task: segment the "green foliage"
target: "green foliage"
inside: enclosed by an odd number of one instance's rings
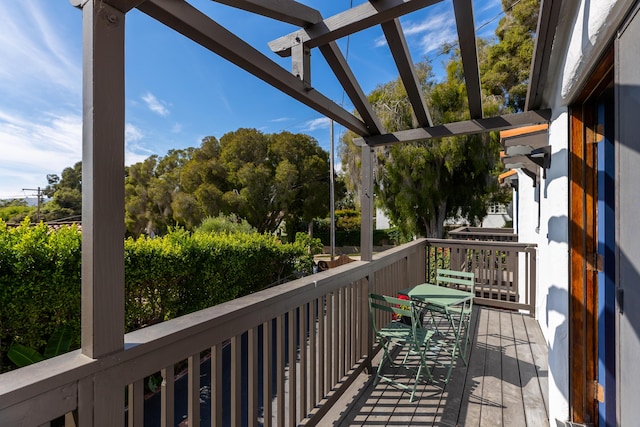
[[[22,221],[27,217],[35,217],[36,213],[36,207],[26,206],[26,202],[23,204],[7,204],[0,208],[0,219],[6,222],[11,223],[18,223]]]
[[[56,341],[55,332],[65,325],[73,331],[71,343],[73,347],[79,347],[80,325],[80,233],[75,226],[61,228],[54,233],[44,224],[32,226],[27,217],[19,227],[9,228],[0,220],[0,350],[2,367],[8,364],[7,354],[9,344],[14,343],[42,352],[51,340]]]
[[[36,350],[17,343],[12,343],[9,348],[8,353],[8,357],[16,366],[21,367],[27,366],[38,362],[44,360],[43,356]]]
[[[345,209],[343,210],[335,210],[336,228],[337,230],[352,231],[360,231],[361,220],[360,211],[353,209]]]
[[[488,94],[500,97],[508,110],[515,112],[524,110],[530,67],[534,46],[534,39],[538,18],[540,0],[523,0],[514,2],[510,0],[503,0],[503,7],[506,15],[501,19],[495,32],[498,42],[490,46],[480,62],[481,68],[482,86]]]
[[[259,290],[292,275],[308,255],[306,244],[282,244],[275,236],[255,233],[231,233],[211,234],[199,232],[193,234],[179,228],[162,237],[153,239],[143,236],[136,239],[128,238],[125,242],[126,304],[126,328],[130,330],[178,316],[227,301]]]
[[[36,363],[45,359],[51,358],[68,352],[71,347],[73,336],[73,330],[67,325],[63,325],[54,332],[49,339],[43,355],[40,354],[36,349],[30,348],[15,342],[10,345],[7,356],[16,366],[21,367]]]
[[[82,163],[78,162],[72,167],[68,167],[63,170],[60,178],[54,174],[46,175],[49,185],[43,190],[43,194],[53,199],[44,204],[42,211],[44,217],[47,221],[81,215],[82,207]]]
[[[255,129],[239,129],[223,135],[219,142],[215,137],[205,137],[199,148],[170,151],[166,157],[153,156],[128,168],[125,180],[126,224],[129,235],[136,236],[145,233],[151,236],[165,233],[170,226],[181,226],[194,231],[206,218],[237,213],[259,232],[274,232],[281,224],[298,220],[309,221],[314,217],[328,212],[328,153],[321,149],[316,141],[307,135],[284,132],[277,134],[265,134]]]
[[[418,235],[429,237],[442,237],[446,218],[463,217],[472,224],[478,223],[486,214],[486,207],[489,202],[506,200],[506,193],[498,188],[496,177],[502,167],[499,162],[499,143],[497,134],[489,134],[427,141],[376,149],[376,202],[398,229],[400,240],[406,240]],[[533,48],[533,36],[536,28],[539,0],[525,0],[514,2],[503,0],[505,14],[496,31],[497,43],[492,44],[479,39],[478,50],[481,67],[484,112],[486,116],[523,109]],[[434,82],[428,61],[419,63],[421,85],[434,124],[455,122],[469,119],[464,73],[459,50],[453,46],[444,46],[442,52],[450,56],[446,65],[446,78],[439,82]],[[416,127],[402,82],[399,78],[378,87],[369,94],[369,100],[388,131],[398,131]],[[341,140],[340,153],[349,193],[358,195],[360,191],[361,148],[353,144],[354,134],[347,132]]]
[[[203,232],[192,233],[182,229],[174,229],[161,238],[138,237],[125,239],[125,318],[127,331],[192,312],[251,293],[301,273],[308,274],[312,272],[314,254],[308,249],[318,250],[318,240],[303,235],[293,244],[283,244],[273,235],[240,232],[212,234]],[[45,224],[31,225],[28,218],[18,227],[10,228],[0,220],[0,371],[7,369],[14,359],[21,364],[53,356],[80,345],[80,290],[81,234],[75,225],[52,231]]]
[[[208,217],[203,220],[202,224],[195,231],[207,233],[224,233],[222,232],[231,233],[251,233],[256,231],[246,220],[240,218],[234,214],[225,215],[221,213],[216,217]]]

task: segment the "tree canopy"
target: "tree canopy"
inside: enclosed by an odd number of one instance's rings
[[[166,157],[153,156],[128,168],[125,184],[127,229],[133,234],[165,232],[170,225],[179,225],[190,229],[197,228],[205,218],[234,214],[244,219],[259,232],[275,232],[283,221],[305,220],[310,222],[314,217],[326,215],[328,211],[329,174],[328,153],[321,149],[316,140],[306,135],[283,132],[276,134],[265,134],[257,130],[243,128],[223,135],[219,142],[215,137],[204,138],[200,148],[170,151]]]
[[[505,193],[498,188],[496,176],[502,168],[499,162],[499,139],[496,133],[408,143],[376,148],[375,182],[376,202],[406,238],[416,235],[431,237],[443,237],[445,219],[460,217],[477,224],[486,214],[487,201],[505,201]],[[496,30],[497,42],[492,44],[484,40],[478,41],[478,52],[481,68],[484,114],[488,116],[522,110],[524,105],[539,4],[539,0],[525,0],[510,2],[502,0],[505,13]],[[445,45],[442,52],[450,55],[446,67],[446,75],[441,82],[436,82],[429,61],[424,60],[416,65],[421,86],[435,125],[469,119],[464,73],[459,50],[456,45]],[[394,131],[415,128],[416,122],[402,82],[399,78],[376,88],[368,97],[387,130]],[[354,134],[348,131],[341,139],[340,153],[349,191],[359,194],[361,160],[361,150],[353,144]]]

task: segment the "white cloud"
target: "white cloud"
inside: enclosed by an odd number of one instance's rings
[[[126,123],[125,126],[125,143],[130,144],[134,143],[141,140],[143,138],[143,134],[137,127],[130,123]]]
[[[330,125],[330,119],[326,117],[321,117],[323,118],[319,118],[306,122],[303,126],[303,132],[309,132],[314,131],[320,129],[328,128]]]
[[[270,121],[276,123],[284,122],[292,120],[292,118],[288,117],[279,117],[281,118],[277,118]]]
[[[457,33],[455,25],[455,21],[450,11],[446,11],[435,15],[430,15],[420,22],[407,22],[403,24],[405,34],[411,44],[417,43],[422,54],[426,54],[438,50],[446,42],[455,42],[457,39]]]
[[[31,117],[27,118],[16,114],[0,110],[0,151],[2,155],[0,159],[0,182],[2,182],[2,190],[0,197],[8,197],[20,194],[22,188],[33,188],[46,185],[46,175],[50,173],[60,174],[63,169],[73,165],[82,158],[82,119],[80,114],[48,112],[42,115],[39,122],[35,122]]]
[[[81,61],[79,48],[81,41],[77,39],[77,44],[71,43],[66,38],[74,27],[74,21],[65,20],[61,17],[57,20],[47,20],[43,14],[51,12],[46,4],[36,4],[29,2],[0,2],[0,15],[2,19],[0,31],[0,88],[7,94],[17,95],[27,89],[32,92],[37,87],[47,91],[57,87],[79,95],[81,88]],[[77,19],[75,27],[80,28],[81,17],[77,14],[73,14]],[[73,53],[73,47],[77,47],[77,52]]]
[[[172,126],[171,131],[172,133],[176,134],[182,132],[183,126],[183,125],[179,123],[176,123]]]
[[[146,103],[148,108],[152,111],[164,117],[169,115],[169,111],[167,107],[167,103],[161,100],[158,100],[152,93],[148,92],[143,96],[142,95],[142,100]]]
[[[142,144],[139,143],[144,140],[145,136],[143,132],[137,127],[131,123],[125,123],[125,165],[131,165],[143,161],[151,155],[153,154],[153,151],[147,148]]]

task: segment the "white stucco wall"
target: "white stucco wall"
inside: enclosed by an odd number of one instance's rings
[[[568,140],[569,132],[568,107],[577,95],[632,4],[632,0],[566,0],[563,4],[544,93],[543,107],[552,109],[553,115],[549,130],[549,143],[552,148],[552,163],[545,179],[541,179],[540,194],[531,186],[532,180],[519,171],[518,233],[520,242],[529,242],[538,244],[538,284],[536,316],[540,323],[549,348],[549,405],[551,425],[556,425],[556,420],[563,421],[569,419],[569,362],[568,317],[569,295],[568,202],[569,193],[568,168],[569,153]],[[540,203],[540,219],[538,230],[538,198]]]

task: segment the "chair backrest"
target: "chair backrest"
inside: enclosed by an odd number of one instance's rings
[[[436,284],[439,286],[444,286],[451,287],[470,292],[475,295],[475,274],[471,272],[457,271],[445,269],[437,269],[436,280]]]
[[[377,334],[380,329],[377,320],[376,311],[386,312],[391,314],[390,319],[384,320],[383,325],[386,325],[387,323],[395,318],[399,320],[404,317],[411,319],[411,325],[406,325],[414,328],[420,324],[418,319],[417,310],[414,309],[414,302],[411,300],[371,293],[369,296],[369,308],[374,330]]]

